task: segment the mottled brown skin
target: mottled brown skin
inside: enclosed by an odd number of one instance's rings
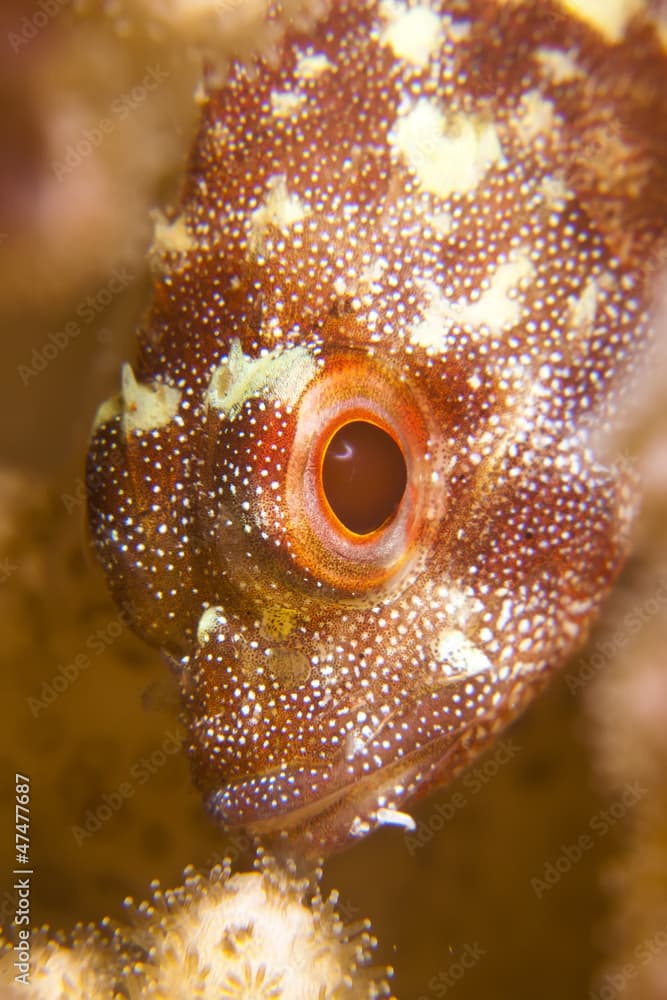
[[[339,4],[311,38],[288,39],[275,67],[235,71],[226,87],[209,93],[173,229],[182,239],[157,239],[155,296],[140,342],[137,376],[145,395],[128,388],[99,415],[88,460],[89,523],[115,598],[128,606],[136,629],[168,654],[180,678],[194,775],[215,818],[270,836],[286,831],[295,849],[326,853],[384,823],[407,823],[402,806],[457,773],[506,725],[582,641],[628,551],[635,500],[626,472],[599,451],[599,433],[618,419],[627,386],[650,339],[649,309],[667,222],[667,70],[653,22],[637,16],[616,45],[554,4],[455,0],[405,9],[368,2]],[[340,427],[357,420],[377,425],[400,446],[408,479],[398,510],[370,534],[351,533],[331,510],[321,480],[328,442]],[[173,403],[155,417],[144,401],[161,386],[171,387]],[[404,52],[411,30],[423,46]]]

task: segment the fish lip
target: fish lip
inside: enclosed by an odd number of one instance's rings
[[[255,806],[232,810],[226,809],[223,802],[231,793],[242,794],[257,777],[231,783],[209,795],[206,804],[212,815],[228,829],[243,828],[257,837],[287,834],[297,846],[303,842],[329,852],[336,851],[383,824],[379,810],[399,813],[402,805],[407,801],[413,802],[428,792],[439,780],[439,771],[449,772],[452,755],[467,743],[466,737],[474,727],[470,726],[438,737],[425,746],[417,747],[402,757],[359,778],[349,776],[345,757],[337,762],[334,769],[331,765],[309,766],[309,772],[320,772],[322,780],[333,781],[333,786],[327,794],[314,796],[308,800],[277,805],[267,804],[261,811]],[[268,780],[278,774],[282,782],[289,784],[302,771],[303,765],[295,763],[285,768],[278,769],[258,777]],[[331,776],[335,769],[341,773],[337,783]]]
[[[433,686],[401,711],[386,717],[363,748],[363,759],[372,761],[373,751],[380,748],[384,730],[390,720],[404,725],[404,754],[363,773],[360,767],[351,772],[350,765],[354,759],[341,751],[333,763],[323,764],[306,760],[292,759],[275,768],[227,783],[208,794],[206,804],[213,817],[227,829],[242,828],[261,837],[283,835],[297,846],[320,847],[323,853],[332,853],[387,822],[408,827],[410,821],[402,811],[405,804],[411,804],[453,779],[488,742],[491,722],[494,733],[499,732],[496,706],[490,704],[478,715],[479,705],[444,731],[434,718],[431,733],[415,735],[426,705],[432,706],[434,693],[443,704],[450,700],[458,684],[470,684],[475,680],[466,674]],[[502,728],[518,715],[526,703],[523,697],[512,696],[514,681],[510,678],[501,682],[496,676],[495,685],[507,697]],[[542,672],[524,678],[524,691],[541,689],[545,680]],[[487,684],[487,677],[476,682]]]

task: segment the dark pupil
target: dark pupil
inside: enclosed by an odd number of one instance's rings
[[[333,436],[325,453],[322,470],[322,483],[327,500],[336,516],[347,529],[358,534],[367,534],[378,528],[395,513],[401,501],[407,481],[406,464],[400,448],[391,436],[376,425],[363,421],[355,421],[345,425]]]

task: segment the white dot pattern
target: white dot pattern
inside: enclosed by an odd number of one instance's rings
[[[452,776],[512,718],[581,640],[627,552],[634,501],[628,475],[596,456],[593,433],[613,421],[650,331],[648,313],[653,268],[665,246],[667,171],[665,60],[659,49],[620,42],[606,62],[607,40],[579,18],[545,16],[546,5],[490,2],[394,4],[391,24],[375,1],[340,2],[310,38],[289,39],[277,64],[249,77],[238,68],[224,88],[209,94],[177,213],[190,238],[177,255],[164,248],[153,307],[141,336],[136,380],[155,393],[168,386],[179,405],[171,420],[150,427],[150,410],[138,427],[112,406],[93,434],[88,471],[92,532],[115,594],[145,637],[168,653],[180,671],[195,776],[219,821],[267,832],[289,829],[325,851],[390,820],[414,795]],[[367,539],[350,538],[322,506],[317,466],[325,431],[360,413],[392,432],[407,458],[408,485],[396,518]],[[416,106],[433,129],[396,130]],[[617,122],[614,143],[599,139],[611,117]],[[442,28],[427,40],[418,34],[436,18]],[[445,157],[477,157],[463,171]]]

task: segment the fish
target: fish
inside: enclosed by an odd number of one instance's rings
[[[302,854],[326,856],[387,825],[412,829],[411,804],[456,776],[520,713],[583,642],[629,552],[638,504],[637,477],[612,444],[655,338],[654,305],[667,239],[667,25],[652,5],[562,0],[339,0],[307,35],[290,28],[277,50],[251,67],[236,64],[224,84],[204,82],[200,121],[177,205],[157,217],[152,248],[153,300],[139,331],[136,362],[123,367],[120,391],[101,405],[95,419],[86,468],[90,535],[113,594],[137,632],[164,653],[177,677],[194,780],[214,821]]]

